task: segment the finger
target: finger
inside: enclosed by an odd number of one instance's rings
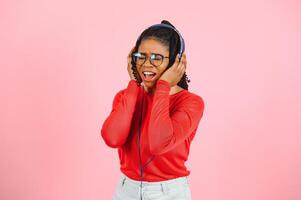
[[[177,72],[180,74],[181,74],[184,68],[184,63],[182,62],[181,61],[177,68]]]
[[[183,60],[183,65],[185,69],[187,65],[187,61],[185,60]]]
[[[187,65],[187,63],[186,54],[184,52],[183,55],[183,63],[185,69]]]
[[[184,62],[186,62],[186,54],[184,52],[181,60]]]
[[[186,60],[183,60],[181,67],[182,74],[184,71],[185,73],[186,65]]]
[[[179,59],[179,55],[177,55],[174,63],[171,67],[172,69],[170,70],[174,70],[177,71],[178,69],[178,67],[180,63]]]
[[[181,69],[181,73],[184,73],[186,68],[186,64],[184,63],[183,62]]]
[[[185,68],[183,64],[179,73],[179,77],[182,77],[185,72]]]
[[[180,62],[180,57],[178,53],[176,61],[177,65],[175,66],[178,66],[181,61]]]
[[[181,60],[178,66],[180,69],[181,71],[183,66],[184,67],[186,64],[186,56],[184,53],[181,58]]]
[[[133,47],[127,57],[128,63],[131,63],[132,59],[132,53],[135,47]]]
[[[132,53],[135,48],[135,46],[130,50],[130,54],[129,52],[128,57],[130,57]]]
[[[131,49],[131,53],[134,51],[135,47],[135,46]]]
[[[184,52],[182,55],[181,61],[186,62],[186,54]]]
[[[183,74],[185,72],[186,68],[186,63],[183,63],[182,72]]]

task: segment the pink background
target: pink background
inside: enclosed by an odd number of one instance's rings
[[[256,0],[173,1],[106,1],[35,0],[17,1],[1,0],[0,5],[0,135],[0,200],[97,200],[110,199],[119,178],[119,163],[117,151],[106,146],[100,136],[100,129],[104,120],[110,112],[114,95],[126,86],[129,80],[126,68],[126,57],[141,32],[147,27],[164,19],[168,20],[176,26],[182,34],[186,42],[187,70],[190,91],[202,96],[205,102],[205,111],[196,136],[191,146],[191,152],[187,165],[191,171],[190,182],[193,200],[301,200],[301,175],[300,120],[301,116],[300,43],[300,0]]]

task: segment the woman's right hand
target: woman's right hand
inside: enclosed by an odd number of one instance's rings
[[[131,69],[132,67],[131,60],[132,62],[132,54],[135,47],[135,45],[131,50],[129,54],[128,53],[127,62],[127,67],[128,73],[130,77],[131,80],[136,80],[133,73],[133,70]]]

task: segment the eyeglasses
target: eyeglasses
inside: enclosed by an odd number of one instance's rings
[[[164,58],[170,58],[168,57],[164,57],[163,55],[159,54],[151,53],[150,58],[150,63],[156,67],[160,66],[163,62]],[[136,52],[132,54],[133,62],[134,60],[135,64],[139,65],[143,65],[148,57],[145,53]]]

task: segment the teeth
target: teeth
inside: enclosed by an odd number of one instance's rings
[[[155,75],[155,73],[146,71],[147,72],[142,72],[146,75]]]

